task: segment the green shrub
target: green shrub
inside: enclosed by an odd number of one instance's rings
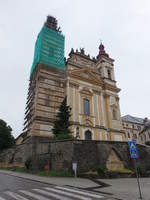
[[[105,165],[101,165],[98,169],[97,167],[97,173],[100,175],[104,175],[107,171],[107,167]]]
[[[71,135],[66,133],[61,133],[63,134],[58,135],[53,139],[57,140],[61,140],[70,139],[73,137]]]
[[[27,157],[27,160],[25,162],[25,166],[27,170],[30,170],[32,167],[32,160],[30,156],[28,159]]]
[[[146,145],[150,146],[150,141],[146,141],[145,144]]]

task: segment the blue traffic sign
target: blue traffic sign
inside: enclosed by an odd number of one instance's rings
[[[128,142],[130,153],[131,158],[135,158],[133,159],[138,158],[138,154],[136,146],[136,141],[134,140],[130,141],[128,141]]]

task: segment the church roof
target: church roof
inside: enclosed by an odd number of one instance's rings
[[[144,125],[144,119],[143,118],[135,117],[130,115],[126,115],[122,117],[122,121],[133,123],[140,124],[140,125]]]

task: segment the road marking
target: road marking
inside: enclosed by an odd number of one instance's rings
[[[20,190],[18,191],[26,195],[34,198],[40,200],[51,200],[48,198],[44,197],[40,195],[35,194],[31,192],[23,190]]]
[[[99,198],[104,198],[104,197],[96,194],[92,194],[88,192],[84,192],[79,190],[67,188],[58,186],[55,187],[55,188],[63,190],[72,192],[85,195],[90,197]]]
[[[44,188],[50,191],[58,193],[63,194],[67,196],[76,198],[84,200],[91,200],[91,198],[83,197],[82,196],[71,193],[66,192],[61,190],[50,188]]]
[[[8,194],[7,195],[17,200],[30,200],[26,198],[21,196],[21,195],[18,194],[10,191],[8,191],[4,193]]]
[[[60,195],[55,194],[44,190],[38,189],[32,189],[35,191],[40,193],[41,194],[42,194],[53,197],[57,199],[58,199],[62,200],[62,196]],[[70,198],[64,197],[63,196],[63,200],[70,200]]]

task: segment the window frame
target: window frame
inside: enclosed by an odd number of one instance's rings
[[[85,140],[92,140],[92,132],[90,130],[86,130],[84,133],[84,136]]]
[[[90,100],[86,98],[83,98],[83,111],[84,115],[90,116]]]

